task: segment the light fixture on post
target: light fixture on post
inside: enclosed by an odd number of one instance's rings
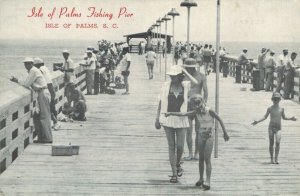
[[[157,42],[158,36],[158,28],[160,25],[160,24],[156,22],[156,23],[153,24],[154,27],[158,27],[156,29],[155,35],[156,33],[156,36],[153,36],[156,38],[155,43],[159,43]],[[158,58],[156,58],[156,67],[158,67]],[[157,46],[155,46],[154,50],[156,53],[157,49]]]
[[[166,16],[168,15],[165,15],[162,19],[165,23],[165,46],[164,46],[166,50],[165,57],[165,79],[166,81],[166,76],[167,62],[167,57],[168,49],[167,45],[168,47],[167,40],[167,21],[170,20],[172,20]],[[164,51],[164,48],[163,49]]]
[[[173,33],[172,31],[173,40],[172,44],[173,50],[172,65],[174,65],[175,51],[175,35],[174,31],[175,25],[175,16],[179,16],[180,14],[174,9],[176,8],[172,8],[170,12],[168,12],[168,15],[172,16],[173,20],[173,31],[172,29]]]
[[[180,6],[183,7],[187,7],[188,11],[187,18],[187,46],[188,44],[187,49],[188,57],[190,53],[190,43],[189,41],[190,37],[189,39],[190,33],[190,8],[193,7],[197,7],[197,3],[192,0],[183,0],[185,1],[181,2]]]
[[[159,55],[160,67],[160,73],[161,71],[161,55],[160,51],[161,39],[161,23],[164,21],[159,18],[156,22],[159,23],[159,40],[158,51]]]

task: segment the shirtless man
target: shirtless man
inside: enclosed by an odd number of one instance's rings
[[[197,62],[192,58],[187,58],[184,63],[183,66],[191,76],[197,80],[197,83],[191,82],[191,88],[189,92],[188,96],[191,97],[196,94],[201,94],[203,88],[203,95],[205,102],[207,101],[208,93],[206,76],[198,71],[196,70]],[[189,151],[189,156],[184,158],[186,160],[198,159],[198,154],[197,142],[195,142],[195,152],[193,157],[193,140],[192,136],[193,128],[193,122],[194,118],[193,117],[189,117],[190,129],[189,127],[186,133],[186,139]],[[195,128],[199,127],[199,125],[196,120]],[[186,76],[184,80],[191,80]],[[195,141],[197,141],[198,137],[198,135],[196,135]],[[189,106],[188,110],[192,109]]]

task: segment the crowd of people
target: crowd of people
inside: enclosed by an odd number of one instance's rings
[[[114,72],[117,65],[123,77],[124,85],[118,85],[119,89],[125,87],[126,91],[122,94],[127,95],[129,94],[129,89],[128,78],[131,59],[129,53],[129,47],[127,43],[118,43],[112,44],[104,39],[98,42],[99,51],[89,46],[83,58],[83,62],[80,64],[84,70],[86,78],[87,95],[102,93],[106,93],[113,94],[114,90],[109,88],[110,84],[115,82],[122,83],[121,77],[115,76]],[[17,77],[12,76],[11,81],[18,83],[27,88],[33,91],[37,94],[37,102],[33,116],[34,127],[37,133],[37,140],[33,141],[36,143],[53,143],[52,130],[58,130],[61,126],[59,122],[55,105],[57,100],[56,93],[52,80],[51,72],[44,64],[43,58],[35,57],[36,58],[26,57],[23,62],[28,74],[25,80],[21,82]],[[85,115],[87,108],[86,99],[80,89],[76,89],[76,83],[75,68],[73,60],[71,59],[69,50],[63,50],[62,53],[63,59],[63,63],[53,63],[53,71],[62,71],[64,78],[64,94],[66,98],[66,101],[63,105],[62,112],[68,120],[86,121],[87,119]]]
[[[222,119],[210,108],[206,105],[208,97],[207,78],[211,71],[216,71],[215,62],[215,52],[211,45],[205,44],[204,46],[191,44],[189,55],[187,51],[187,46],[177,41],[174,53],[175,65],[170,66],[170,70],[166,74],[170,76],[170,81],[166,81],[162,86],[160,95],[155,124],[156,129],[164,128],[168,144],[169,157],[172,173],[170,183],[177,183],[184,171],[181,165],[182,161],[199,160],[199,179],[195,185],[209,191],[212,167],[211,158],[214,140],[214,120],[218,121],[222,127],[224,140],[228,141],[229,137]],[[296,117],[286,118],[283,108],[279,108],[280,93],[284,83],[283,98],[288,99],[293,89],[293,79],[296,67],[295,61],[297,55],[294,51],[288,59],[288,50],[284,49],[277,62],[274,57],[275,52],[263,47],[258,57],[257,70],[259,70],[259,87],[269,92],[272,88],[274,72],[277,72],[277,87],[272,97],[273,104],[262,119],[253,122],[254,125],[264,120],[270,115],[269,136],[270,142],[269,149],[272,163],[278,163],[278,158],[280,142],[281,118],[295,121]],[[128,79],[130,72],[131,59],[128,43],[117,43],[113,44],[105,40],[100,40],[98,44],[98,49],[88,46],[80,65],[85,71],[87,95],[96,95],[100,93],[113,94],[110,87],[122,82],[116,70],[122,75],[125,89],[124,95],[129,95],[129,86]],[[34,124],[38,138],[35,143],[53,143],[52,128],[56,130],[60,128],[55,107],[56,94],[52,81],[51,73],[40,57],[32,58],[28,57],[23,61],[28,73],[26,81],[20,81],[14,76],[11,80],[31,89],[37,93],[37,106],[33,116]],[[64,76],[64,93],[66,97],[66,101],[63,106],[62,113],[73,120],[86,121],[87,106],[85,97],[80,89],[76,89],[75,67],[68,50],[62,50],[63,63],[54,64],[53,70],[62,72]],[[148,72],[149,80],[153,80],[153,67],[157,58],[156,49],[152,46],[140,52],[145,55]],[[246,65],[249,72],[254,69],[253,64],[247,55],[246,47],[237,59],[237,66]],[[185,140],[188,148],[189,153],[187,157],[182,158]],[[220,48],[220,60],[226,56],[225,48]],[[274,137],[276,142],[275,151],[275,160],[273,156]],[[200,66],[204,66],[204,74],[199,71]],[[193,130],[195,130],[195,142],[193,142]],[[204,181],[204,170],[206,166],[206,178]],[[180,57],[182,64],[178,66]]]
[[[249,59],[247,55],[248,50],[245,47],[242,52],[238,57],[237,64],[241,66],[246,64],[248,71],[252,72],[254,68],[259,71],[257,82],[257,86],[256,90],[273,91],[274,86],[273,83],[275,73],[277,74],[276,83],[276,91],[282,95],[284,99],[292,99],[294,96],[293,92],[294,86],[294,81],[295,71],[300,67],[296,64],[295,60],[297,56],[297,52],[292,52],[289,57],[289,49],[283,49],[282,53],[275,59],[275,52],[271,49],[262,48],[261,52],[258,56],[257,61],[257,65],[255,68],[251,62],[254,59]],[[255,82],[253,79],[253,83]]]
[[[98,49],[91,47],[92,46],[87,47],[87,50],[84,55],[83,60],[80,64],[86,71],[87,95],[96,95],[99,93],[103,93],[114,94],[115,91],[111,88],[121,83],[121,76],[123,80],[124,86],[126,90],[122,95],[129,95],[129,85],[128,78],[130,73],[130,69],[131,57],[129,53],[129,45],[126,43],[112,43],[106,40],[100,40],[98,43]],[[117,75],[118,71],[121,75]]]

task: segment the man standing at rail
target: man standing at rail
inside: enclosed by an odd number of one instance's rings
[[[259,90],[263,90],[264,88],[265,71],[265,63],[266,55],[269,51],[269,49],[267,50],[266,48],[262,48],[261,50],[261,54],[259,54],[258,58],[257,69],[259,69]]]
[[[90,50],[89,50],[85,53],[87,53],[87,57],[86,62],[85,64],[79,64],[81,65],[85,67],[86,67],[86,76],[87,94],[85,95],[91,95],[94,93],[92,92],[94,80],[94,75],[96,67],[96,60],[94,56],[92,51]]]
[[[41,58],[37,57],[35,57],[34,60],[34,66],[39,69],[42,73],[47,83],[48,90],[51,96],[50,109],[51,114],[51,118],[53,122],[54,125],[53,126],[54,130],[58,130],[60,126],[60,125],[57,119],[57,112],[55,106],[55,97],[56,95],[52,81],[52,78],[49,70],[45,65],[44,67],[44,62]]]
[[[282,85],[284,82],[284,71],[286,64],[287,66],[288,58],[288,49],[284,49],[283,52],[283,54],[279,55],[278,59],[277,68],[276,66],[277,76],[277,85],[276,92],[280,93],[281,88],[282,90]]]
[[[13,77],[12,76],[11,81],[18,83],[19,83],[24,86],[24,87],[33,89],[38,95],[37,98],[37,110],[33,117],[35,128],[36,132],[37,130],[38,139],[33,142],[38,143],[51,143],[53,142],[52,138],[51,125],[50,99],[50,94],[47,88],[47,83],[42,73],[38,68],[34,67],[34,62],[32,58],[25,58],[24,63],[25,67],[28,71],[28,75],[25,81],[19,82],[17,78]]]
[[[70,54],[68,50],[63,50],[62,55],[63,55],[64,61],[62,67],[57,67],[57,70],[64,72],[64,80],[65,86],[64,93],[68,101],[70,101],[70,83],[75,83],[75,79],[74,66],[73,61],[69,58]]]

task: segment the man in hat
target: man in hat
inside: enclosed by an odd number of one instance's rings
[[[37,110],[33,117],[35,128],[37,132],[38,138],[39,139],[33,142],[38,143],[52,143],[51,121],[50,102],[50,96],[49,92],[47,88],[47,83],[42,73],[39,69],[34,66],[34,62],[32,58],[27,58],[23,61],[28,73],[28,75],[25,81],[19,82],[17,78],[13,77],[12,77],[11,81],[18,83],[19,83],[24,86],[24,87],[33,89],[38,95],[37,98]]]
[[[250,64],[249,63],[249,59],[248,61],[247,53],[248,49],[246,48],[245,47],[242,51],[242,52],[239,56],[237,62],[238,60],[238,65],[241,65],[239,66],[244,65]]]
[[[265,91],[271,91],[273,90],[273,86],[274,74],[276,63],[274,56],[275,52],[272,50],[270,50],[270,55],[266,60],[265,66],[266,78],[266,82]]]
[[[262,47],[261,52],[258,57],[257,69],[259,69],[259,89],[262,90],[264,89],[264,85],[265,71],[265,63],[266,55],[269,51],[269,49],[267,50],[266,48],[263,48]]]
[[[206,76],[198,71],[196,69],[197,63],[195,59],[191,58],[187,58],[184,63],[183,66],[185,74],[186,75],[184,79],[186,81],[191,81],[191,87],[189,92],[188,93],[188,97],[191,97],[196,94],[201,94],[203,95],[205,102],[207,101],[208,94],[207,81]],[[198,135],[196,135],[195,141],[195,153],[193,157],[193,141],[192,137],[193,127],[193,121],[194,119],[189,117],[189,120],[190,126],[187,130],[186,135],[186,139],[189,151],[189,156],[184,158],[186,159],[184,160],[192,160],[193,158],[198,159],[198,152],[197,143]],[[199,125],[196,122],[195,126],[196,130]],[[202,90],[203,90],[203,94],[202,94]]]
[[[70,91],[69,89],[70,83],[75,83],[75,78],[74,66],[73,61],[69,58],[70,54],[68,50],[63,50],[62,53],[64,59],[63,66],[61,67],[56,68],[64,73],[64,78],[65,86],[64,93],[68,101],[70,101]]]
[[[287,64],[288,60],[289,60],[288,57],[288,49],[284,49],[282,54],[278,56],[278,61],[276,69],[277,75],[277,85],[276,92],[279,92],[280,93],[281,88],[282,90],[282,85],[284,81],[284,69]]]
[[[85,95],[90,95],[94,94],[92,92],[94,80],[94,74],[96,67],[96,59],[95,59],[91,50],[89,50],[85,53],[87,53],[87,57],[88,57],[85,64],[79,64],[81,65],[85,67],[86,67],[86,80],[87,90],[87,94]]]
[[[39,69],[42,73],[47,83],[48,91],[50,92],[51,98],[50,106],[51,118],[53,122],[54,126],[53,124],[54,131],[55,130],[59,129],[60,125],[57,119],[57,112],[55,106],[55,98],[56,94],[53,86],[51,73],[50,73],[49,69],[45,66],[44,67],[44,63],[42,59],[38,57],[35,57],[34,60],[34,66]]]
[[[297,53],[293,52],[292,51],[290,59],[288,60],[287,64],[284,69],[284,93],[283,97],[284,99],[288,99],[293,98],[294,82],[295,71],[296,67],[295,60],[297,56]],[[291,94],[291,98],[290,96]]]

